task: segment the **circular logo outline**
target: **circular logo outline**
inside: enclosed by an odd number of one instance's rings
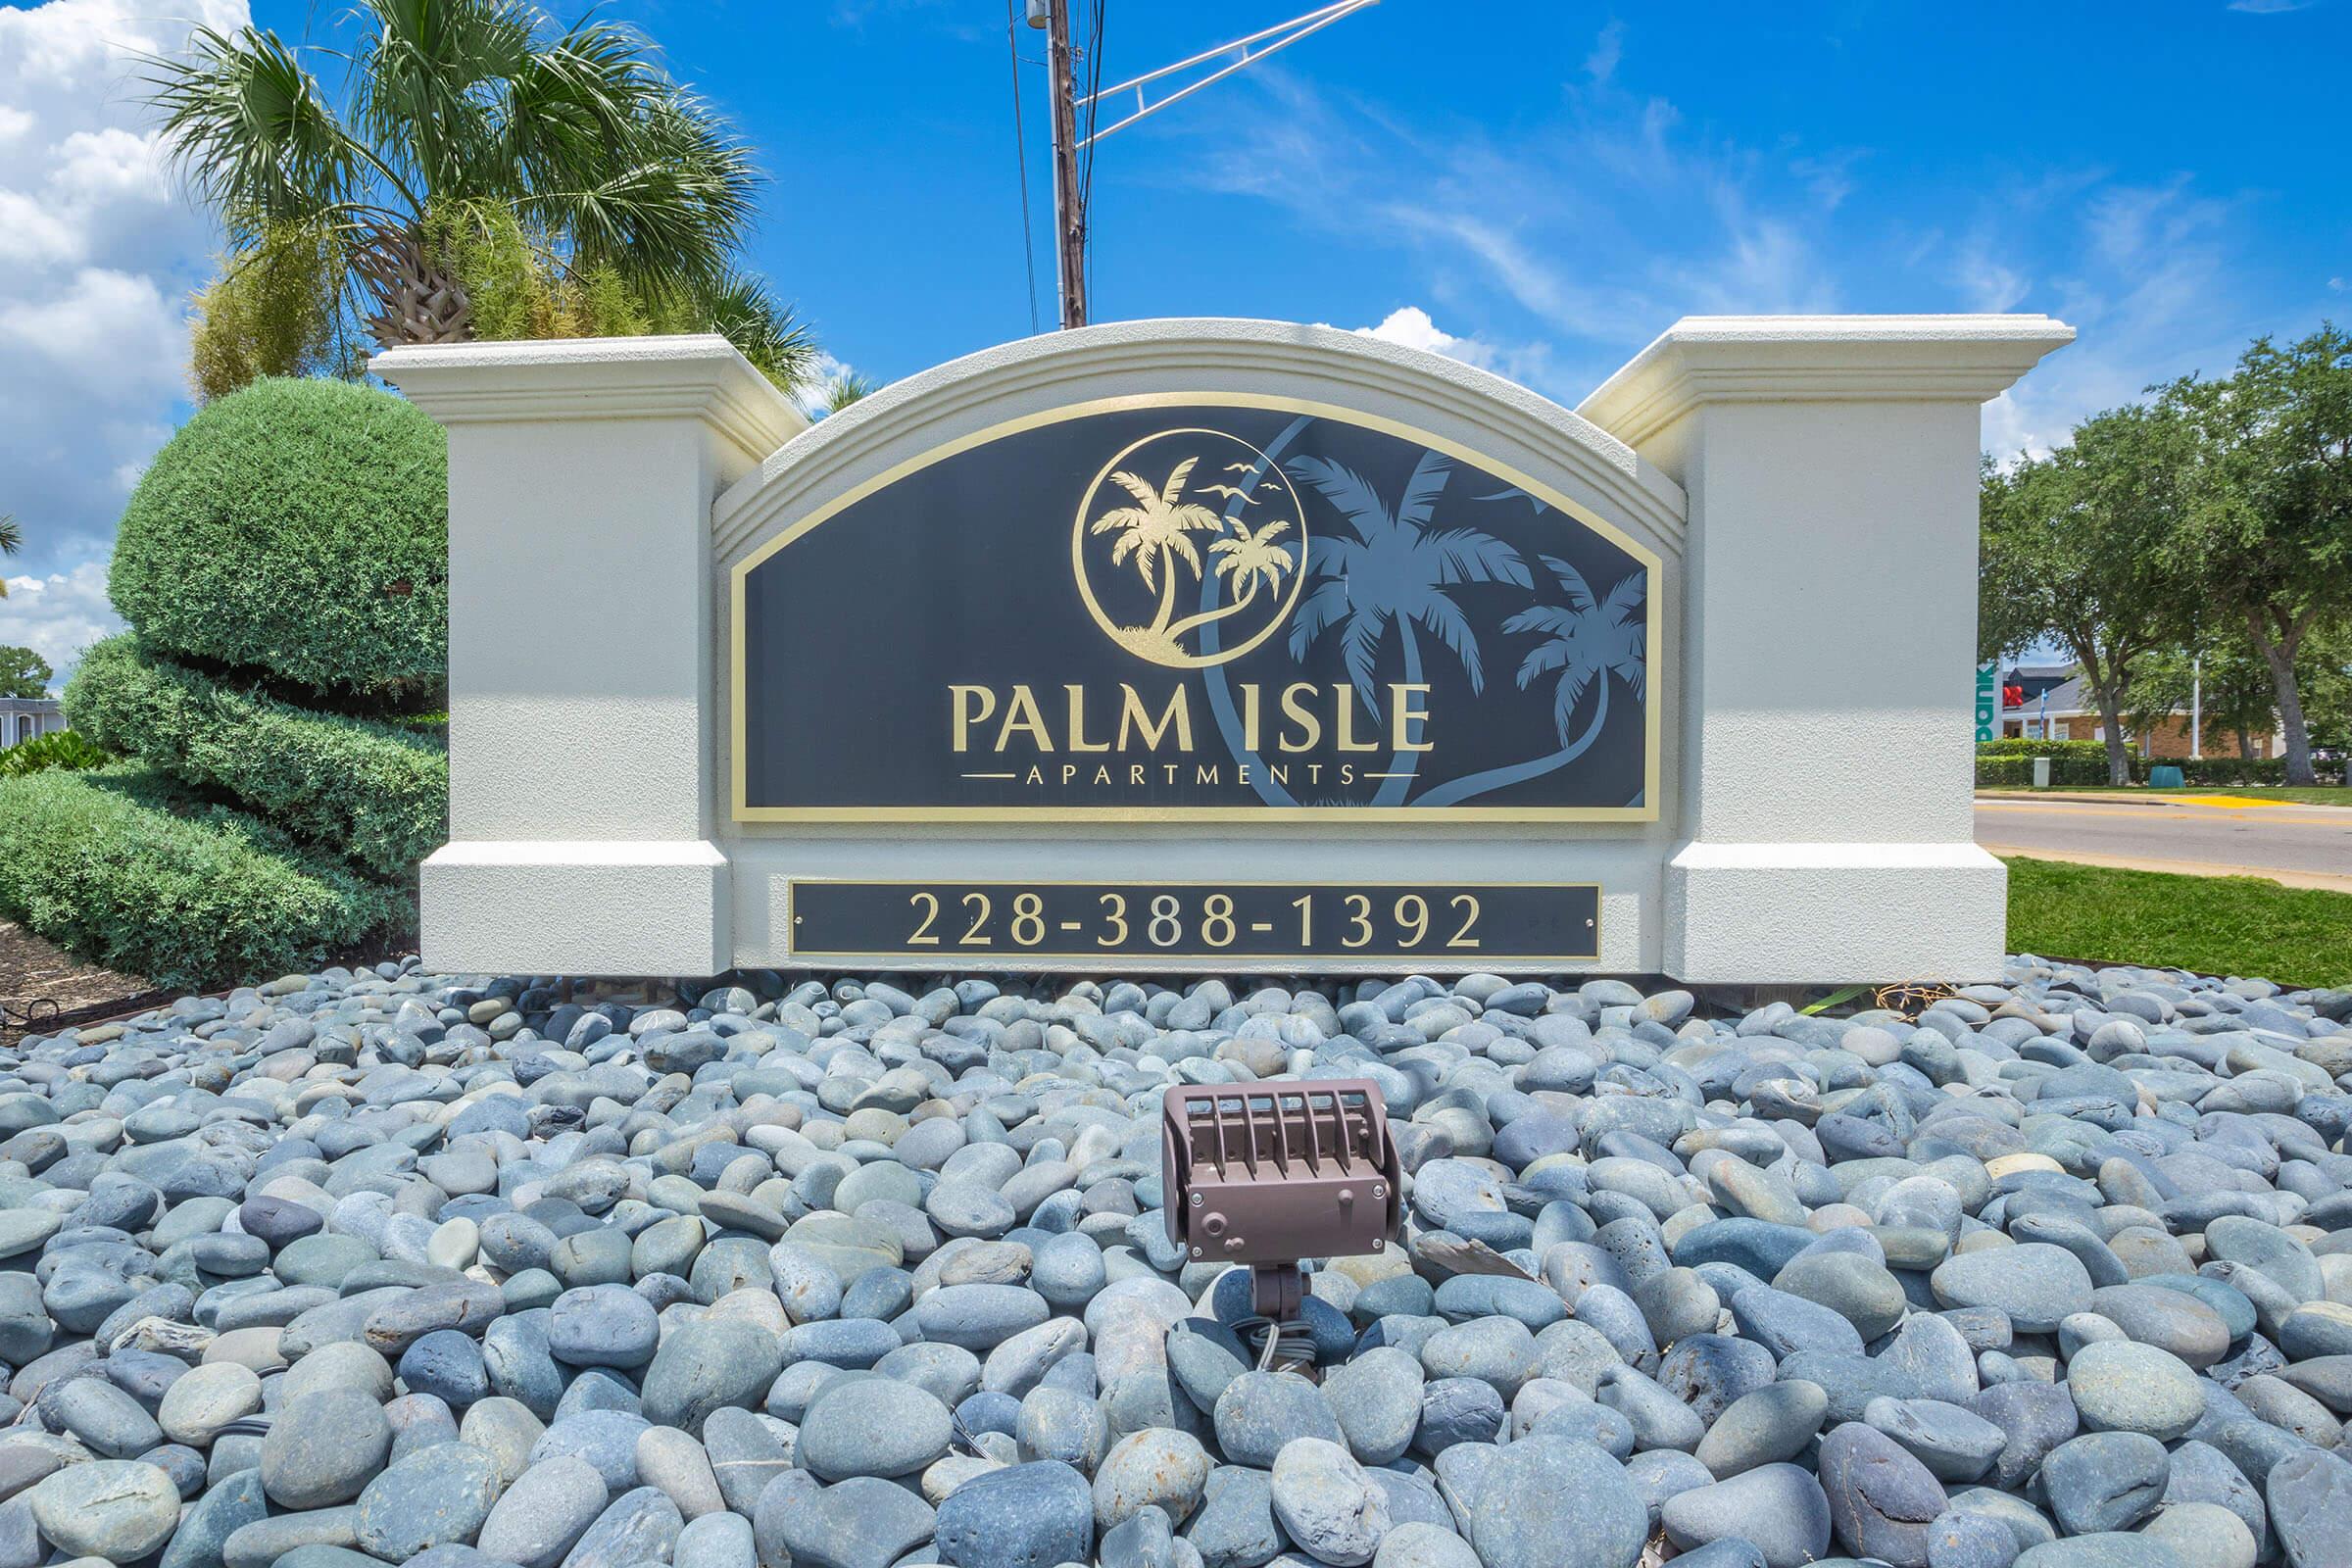
[[[1073,575],[1085,607],[1100,630],[1123,651],[1163,667],[1182,669],[1209,668],[1240,659],[1259,647],[1292,616],[1308,575],[1309,536],[1305,506],[1279,464],[1254,444],[1228,431],[1202,427],[1173,427],[1143,436],[1119,450],[1098,471],[1084,492],[1073,527],[1071,551]],[[1298,554],[1285,597],[1262,628],[1234,646],[1211,656],[1181,654],[1171,659],[1166,648],[1150,647],[1144,640],[1152,629],[1120,627],[1097,599],[1089,574],[1086,551],[1091,519],[1103,484],[1131,454],[1164,438],[1187,435],[1213,437],[1242,447],[1262,465],[1263,478],[1272,478],[1290,500],[1298,535]],[[1228,517],[1220,508],[1220,540],[1234,537],[1221,524],[1229,520],[1246,529],[1249,518],[1238,514]]]

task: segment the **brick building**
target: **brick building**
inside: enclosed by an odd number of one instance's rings
[[[2002,736],[2071,740],[2105,740],[2105,724],[2091,696],[2071,667],[2020,666],[2003,674]],[[2176,710],[2166,721],[2149,726],[2144,733],[2126,732],[2126,743],[2145,758],[2180,759],[2195,756],[2234,758],[2241,756],[2238,733],[2212,723],[2204,724],[2198,737],[2202,753],[2191,751],[2192,716],[2186,710]],[[2278,733],[2259,733],[2251,737],[2250,755],[2258,760],[2279,757],[2284,739]]]

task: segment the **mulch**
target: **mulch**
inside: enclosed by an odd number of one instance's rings
[[[10,1041],[30,1029],[45,1031],[135,1011],[172,1000],[172,994],[140,976],[122,974],[76,958],[12,921],[0,920],[0,1041]]]

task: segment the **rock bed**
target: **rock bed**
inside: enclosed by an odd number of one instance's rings
[[[2352,1396],[2351,995],[2023,960],[1920,1017],[1695,1016],[1689,993],[1471,979],[1285,988],[802,984],[761,977],[688,999],[381,970],[299,977],[0,1054],[0,1566],[68,1561],[333,1568],[374,1564],[865,1568],[937,1561],[972,1568],[1253,1568],[1269,1562],[1385,1568],[1775,1568],[1842,1555],[1909,1568],[2338,1568],[2352,1561],[2352,1463],[2338,1450]],[[1376,1078],[1409,1177],[1405,1246],[1321,1264],[1303,1313],[1323,1381],[1255,1370],[1239,1335],[1246,1276],[1183,1260],[1161,1229],[1156,1109],[1165,1086],[1285,1075]]]

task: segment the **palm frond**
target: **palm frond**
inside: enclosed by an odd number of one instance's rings
[[[1346,581],[1338,575],[1322,579],[1302,600],[1294,618],[1288,641],[1291,655],[1294,659],[1302,658],[1309,647],[1328,627],[1348,613],[1349,602]]]
[[[1465,668],[1473,697],[1483,692],[1483,668],[1474,632],[1459,607],[1443,594],[1430,594],[1416,610],[1414,617],[1441,639]]]
[[[1563,747],[1567,744],[1570,719],[1591,685],[1595,672],[1590,665],[1573,664],[1563,672],[1556,689],[1553,713],[1556,733]]]
[[[1506,543],[1478,529],[1435,530],[1424,535],[1419,548],[1435,555],[1439,568],[1435,580],[1439,584],[1505,582],[1523,588],[1532,587],[1532,575],[1515,550]]]
[[[1292,476],[1305,480],[1336,507],[1361,539],[1367,544],[1394,525],[1394,519],[1372,485],[1363,476],[1338,463],[1315,457],[1300,457],[1284,465]]]
[[[1516,674],[1516,682],[1520,690],[1526,690],[1537,676],[1561,667],[1568,662],[1572,649],[1564,639],[1554,638],[1540,644],[1527,654]]]
[[[1172,554],[1180,556],[1190,564],[1196,577],[1201,575],[1203,569],[1200,555],[1192,541],[1181,532],[1173,532],[1167,538],[1164,545]]]
[[[1140,533],[1129,531],[1121,534],[1114,542],[1111,551],[1110,560],[1113,566],[1122,564],[1127,556],[1138,546],[1141,540]],[[1101,530],[1100,522],[1097,526],[1097,531]]]
[[[1336,578],[1345,578],[1357,568],[1366,547],[1357,541],[1318,534],[1308,540],[1308,563],[1310,569],[1319,575]]]
[[[1531,631],[1540,631],[1562,637],[1568,635],[1575,623],[1575,613],[1560,607],[1540,605],[1514,613],[1503,622],[1502,630],[1507,634],[1519,634]]]
[[[1372,689],[1378,647],[1391,617],[1391,612],[1384,607],[1366,606],[1353,611],[1344,628],[1342,640],[1343,661],[1356,692],[1370,710],[1377,710]]]
[[[1625,623],[1634,609],[1642,605],[1646,594],[1646,573],[1636,571],[1623,578],[1610,589],[1602,602],[1602,608],[1614,623]]]
[[[1574,565],[1557,557],[1544,556],[1540,560],[1559,583],[1572,609],[1582,612],[1592,610],[1595,600],[1586,580]]]
[[[1156,511],[1161,502],[1158,491],[1137,475],[1127,470],[1116,470],[1110,475],[1111,481],[1132,494],[1148,511]]]
[[[1116,529],[1139,530],[1150,521],[1149,515],[1139,508],[1121,507],[1104,513],[1090,525],[1090,533],[1099,534]]]
[[[1182,461],[1171,473],[1161,494],[1162,501],[1171,506],[1175,504],[1192,470],[1199,461],[1197,456]]]
[[[356,193],[364,153],[292,49],[273,33],[248,27],[232,35],[200,26],[191,33],[185,58],[146,57],[147,103],[159,112],[162,144],[173,174],[220,213],[238,248],[249,247],[268,222],[314,220],[348,205]]]
[[[790,307],[777,302],[764,281],[747,272],[726,269],[690,286],[677,296],[681,308],[672,329],[714,332],[724,337],[772,382],[785,391],[799,390],[813,378],[818,356],[816,341]],[[843,402],[855,401],[862,390]]]
[[[1451,462],[1442,454],[1425,449],[1409,477],[1396,514],[1398,524],[1419,527],[1428,522],[1438,497],[1443,491],[1451,471]]]
[[[1198,503],[1183,503],[1173,507],[1170,516],[1179,528],[1200,531],[1223,531],[1224,517],[1212,509]]]
[[[1646,664],[1639,648],[1610,661],[1608,667],[1629,685],[1637,699],[1644,697],[1646,682]]]
[[[23,543],[23,528],[13,514],[0,514],[0,554],[14,555],[20,553]]]

